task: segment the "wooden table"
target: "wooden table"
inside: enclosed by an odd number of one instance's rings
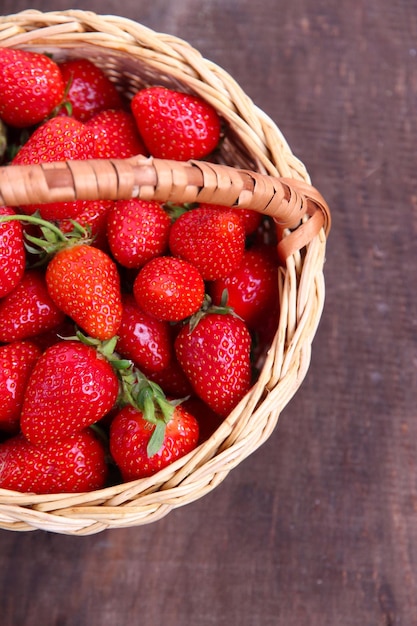
[[[334,223],[325,268],[328,301],[313,348],[313,360],[306,381],[283,413],[274,433],[265,445],[236,468],[215,491],[154,524],[79,538],[37,531],[25,533],[0,532],[1,626],[191,626],[388,626],[417,624],[417,461],[416,354],[417,98],[417,14],[415,0],[341,2],[337,0],[263,0],[151,1],[78,0],[76,7],[130,17],[159,31],[169,32],[185,39],[232,74],[256,103],[276,121],[296,154],[306,163],[315,185],[323,192],[332,209]],[[29,7],[43,10],[66,9],[68,2],[2,0],[2,13],[9,14]]]

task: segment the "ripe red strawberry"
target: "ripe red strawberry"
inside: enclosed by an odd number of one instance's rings
[[[92,337],[103,340],[109,339],[116,335],[120,325],[122,314],[120,280],[116,265],[108,255],[98,248],[83,243],[71,245],[57,252],[48,265],[46,272],[46,281],[49,294],[57,306],[67,315],[72,318],[79,327]]]
[[[153,257],[161,255],[167,250],[169,233],[171,221],[161,204],[155,201],[148,201],[136,199],[116,201],[108,216],[107,233],[109,246],[113,256],[124,267],[138,269]]]
[[[60,440],[100,420],[115,404],[119,389],[119,380],[110,363],[92,346],[73,340],[64,340],[48,348],[36,362],[29,379],[24,397],[20,423],[22,432],[31,443],[38,445]]]
[[[64,95],[64,82],[57,64],[47,56],[34,52],[8,48],[0,48],[0,118],[8,124],[18,128],[28,127],[37,124],[50,115],[54,108],[60,104]]]
[[[26,271],[21,280],[14,290],[0,301],[0,341],[5,343],[34,337],[39,334],[53,329],[62,324],[66,316],[53,301],[49,295],[44,276],[40,270],[33,269]]]
[[[174,410],[171,418],[166,425],[162,446],[153,454],[149,454],[148,445],[156,426],[145,419],[142,412],[131,406],[126,406],[116,415],[111,424],[110,431],[110,452],[122,475],[125,482],[153,475],[159,470],[192,451],[197,445],[199,434],[198,421],[179,404]]]
[[[200,97],[176,91],[163,87],[148,87],[136,93],[131,102],[131,108],[141,136],[151,155],[158,158],[164,158],[184,161],[206,157],[217,147],[220,139],[221,123],[218,115],[214,108]]]
[[[21,148],[13,160],[13,164],[18,164],[22,165],[46,162],[51,162],[69,160],[80,160],[92,158],[95,146],[93,133],[85,124],[72,118],[66,117],[56,117],[46,121],[38,127]]]
[[[15,165],[27,165],[48,162],[71,160],[82,160],[92,158],[94,154],[94,138],[91,130],[82,123],[74,119],[66,117],[55,117],[44,123],[36,129],[29,139],[20,149],[11,162]],[[31,214],[38,210],[43,218],[49,220],[56,220],[66,218],[74,219],[81,213],[85,206],[85,201],[76,201],[72,202],[56,202],[44,204],[26,205],[21,207],[25,214]]]
[[[205,293],[205,285],[202,277],[197,268],[182,259],[169,256],[160,256],[151,260],[142,267],[135,280],[133,288],[134,297],[144,311],[157,319],[172,322],[180,321],[197,312],[203,304]]]
[[[244,252],[241,264],[226,277],[212,282],[209,286],[209,293],[214,305],[221,305],[225,290],[227,290],[227,305],[232,308],[235,314],[242,318],[251,330],[259,323],[263,324],[271,310],[276,310],[275,305],[278,299],[278,267],[273,262],[267,250],[256,248],[250,248]]]
[[[23,275],[25,267],[25,253],[22,224],[16,221],[0,223],[0,298],[4,297],[14,289],[20,281]],[[15,211],[11,208],[0,205],[0,216],[5,215],[14,215]]]
[[[123,309],[122,320],[118,332],[117,350],[123,358],[130,359],[140,369],[149,372],[156,372],[166,368],[173,357],[173,344],[169,325],[151,317],[139,307],[132,295],[126,293],[123,297]]]
[[[212,208],[223,211],[231,211],[235,212],[242,219],[245,232],[246,235],[250,235],[256,232],[261,223],[262,219],[262,215],[257,211],[249,209],[232,208],[227,206],[210,204],[211,203],[200,203],[199,206],[201,208]]]
[[[197,267],[204,280],[210,281],[225,277],[239,265],[242,259],[245,245],[245,234],[242,222],[235,212],[218,211],[212,208],[195,208],[184,213],[172,224],[169,237],[169,247],[172,254],[186,260]]]
[[[95,141],[95,158],[127,158],[141,154],[147,156],[147,151],[139,134],[133,115],[129,112],[122,109],[107,109],[96,114],[87,122],[87,126],[92,130]]]
[[[65,84],[69,84],[69,88],[67,98],[71,105],[73,118],[84,122],[91,118],[94,114],[105,109],[111,109],[122,108],[123,102],[121,97],[115,86],[106,75],[101,68],[86,58],[78,58],[59,63],[59,65]]]
[[[219,415],[224,416],[228,415],[250,388],[251,380],[251,367],[250,358],[251,338],[248,330],[243,321],[231,314],[207,313],[193,328],[188,324],[183,327],[177,336],[175,342],[175,350],[177,358],[190,381],[196,394],[213,410]]]
[[[18,432],[20,415],[24,394],[28,379],[37,359],[41,354],[41,350],[35,343],[27,341],[21,341],[0,346],[0,430],[14,434]]]
[[[103,445],[90,428],[81,432],[71,435],[62,441],[52,441],[48,444],[38,446],[28,442],[21,433],[0,444],[0,487],[20,492],[29,492],[39,494],[66,493],[75,493],[93,491],[104,487],[108,476],[108,467],[106,463],[106,453]]]

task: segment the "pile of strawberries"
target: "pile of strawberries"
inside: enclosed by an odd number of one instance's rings
[[[151,475],[186,454],[206,439],[245,395],[257,377],[256,362],[266,350],[276,328],[279,305],[274,225],[256,212],[206,204],[176,206],[150,201],[132,199],[117,201],[78,201],[0,208],[0,488],[37,493],[81,492],[99,489],[115,481],[127,481]],[[4,48],[0,50],[0,153],[2,165],[102,158],[126,158],[139,154],[178,160],[215,158],[225,130],[217,112],[199,97],[158,86],[143,87],[128,101],[97,65],[83,58],[58,63],[44,54]]]

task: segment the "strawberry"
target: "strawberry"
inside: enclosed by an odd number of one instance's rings
[[[266,250],[258,248],[250,248],[244,252],[241,264],[226,277],[212,282],[209,286],[208,290],[214,305],[221,305],[225,291],[227,291],[227,305],[232,308],[235,314],[242,318],[252,330],[258,323],[262,324],[272,309],[275,311],[275,304],[278,299],[278,268]]]
[[[22,225],[16,221],[0,223],[0,298],[4,297],[14,289],[20,281],[23,275],[25,267],[25,252]],[[12,208],[0,206],[0,215],[12,215],[16,213]]]
[[[56,63],[46,55],[34,52],[8,48],[0,48],[0,117],[8,124],[18,128],[29,127],[39,123],[49,116],[52,112],[61,102],[64,96],[64,82],[60,71]]]
[[[171,417],[166,424],[162,444],[156,453],[149,454],[148,444],[157,427],[146,419],[141,411],[132,406],[126,406],[116,415],[111,424],[109,444],[111,454],[120,471],[125,482],[153,475],[158,471],[193,450],[197,445],[199,434],[198,423],[194,416],[180,405],[175,407]]]
[[[242,259],[245,245],[245,234],[242,222],[238,215],[232,211],[219,211],[213,208],[202,208],[198,207],[185,212],[176,219],[171,227],[169,238],[169,248],[173,255],[184,259],[198,268],[204,280],[210,281],[227,276],[231,271],[238,267]]]
[[[94,157],[94,138],[91,130],[82,123],[74,119],[66,117],[56,117],[47,121],[37,128],[28,140],[20,149],[11,162],[15,165],[27,165],[48,162],[71,160],[82,160]],[[66,218],[75,218],[85,207],[85,201],[75,201],[73,202],[56,202],[39,205],[25,205],[21,207],[24,213],[31,214],[38,210],[43,218],[49,220],[54,220]]]
[[[38,446],[28,442],[21,433],[0,444],[0,487],[20,492],[29,492],[39,494],[66,493],[77,493],[97,490],[105,486],[108,474],[108,467],[106,463],[106,453],[103,445],[90,428],[72,435],[65,439]]]
[[[205,292],[205,285],[202,277],[197,268],[182,259],[169,256],[158,256],[144,265],[139,272],[135,280],[133,288],[134,297],[140,306],[145,312],[159,320],[174,322],[180,321],[190,316],[198,311],[203,303]]]
[[[156,372],[165,369],[169,364],[173,356],[173,348],[170,329],[167,323],[152,318],[139,307],[132,295],[124,293],[123,300],[123,309],[122,320],[118,332],[117,350],[123,358],[130,359],[139,368],[151,372]]]
[[[262,215],[258,211],[249,209],[233,208],[227,206],[210,204],[211,203],[200,203],[199,206],[201,208],[213,208],[218,210],[223,211],[229,212],[230,211],[234,212],[242,219],[245,232],[246,235],[250,235],[256,232],[262,221]]]
[[[185,93],[162,87],[155,86],[142,89],[135,94],[131,102],[131,109],[135,118],[140,134],[150,154],[155,157],[184,161],[206,157],[216,148],[220,140],[221,125],[219,116],[212,106],[198,96]]]
[[[93,133],[95,141],[95,158],[127,158],[141,154],[147,156],[147,151],[139,134],[134,117],[131,113],[122,109],[107,109],[96,114],[86,123]]]
[[[12,433],[17,433],[19,429],[19,422],[22,403],[25,390],[28,379],[36,361],[41,354],[41,349],[34,343],[27,341],[21,341],[0,346],[0,430]]]
[[[243,397],[250,388],[251,380],[251,366],[250,359],[251,339],[248,329],[242,320],[230,313],[213,313],[207,312],[194,326],[189,323],[182,328],[175,339],[175,350],[177,358],[193,387],[196,394],[214,411],[221,416],[226,416]]]
[[[108,214],[107,233],[109,246],[112,254],[118,263],[127,268],[139,268],[152,258],[161,255],[167,250],[169,233],[171,221],[161,204],[155,201],[148,201],[136,199],[115,201],[113,207]]]
[[[117,399],[119,388],[119,379],[109,361],[94,347],[75,340],[64,340],[53,345],[46,350],[37,361],[30,375],[24,397],[21,415],[21,429],[27,440],[36,445],[62,440],[71,435],[100,420],[113,406]]]
[[[85,122],[95,114],[105,109],[115,109],[123,107],[123,102],[121,97],[115,86],[106,75],[101,68],[86,58],[79,58],[61,62],[59,66],[65,84],[69,85],[67,94],[67,98],[71,106],[71,112],[73,117],[78,120]]]
[[[121,322],[122,310],[120,280],[116,265],[110,257],[100,249],[84,243],[80,243],[67,246],[58,251],[49,263],[46,272],[46,282],[49,294],[56,305],[90,336],[103,340],[109,339],[117,333]]]
[[[13,159],[13,164],[25,165],[46,162],[51,162],[69,160],[81,160],[93,157],[95,145],[93,133],[85,124],[72,118],[66,117],[55,117],[44,122],[35,130]]]
[[[5,343],[34,337],[39,334],[53,329],[63,323],[65,315],[50,297],[45,280],[44,274],[38,269],[27,270],[16,288],[0,301],[0,341]]]

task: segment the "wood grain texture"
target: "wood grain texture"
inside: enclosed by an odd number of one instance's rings
[[[411,626],[417,623],[417,528],[416,265],[417,193],[416,188],[417,86],[417,14],[414,0],[342,3],[337,0],[261,0],[257,4],[246,0],[182,0],[150,3],[80,0],[76,7],[131,17],[154,29],[181,36],[232,74],[254,101],[276,121],[296,154],[305,162],[314,183],[331,206],[333,222],[326,263],[327,305],[314,343],[312,365],[303,386],[283,414],[269,442],[234,470],[213,493],[152,525],[79,538],[37,532],[22,534],[0,531],[1,626],[111,626],[129,624],[183,626],[187,625],[294,626]],[[30,7],[24,0],[2,0],[2,13],[8,14]],[[42,0],[29,5],[44,11],[66,9],[67,2]]]

